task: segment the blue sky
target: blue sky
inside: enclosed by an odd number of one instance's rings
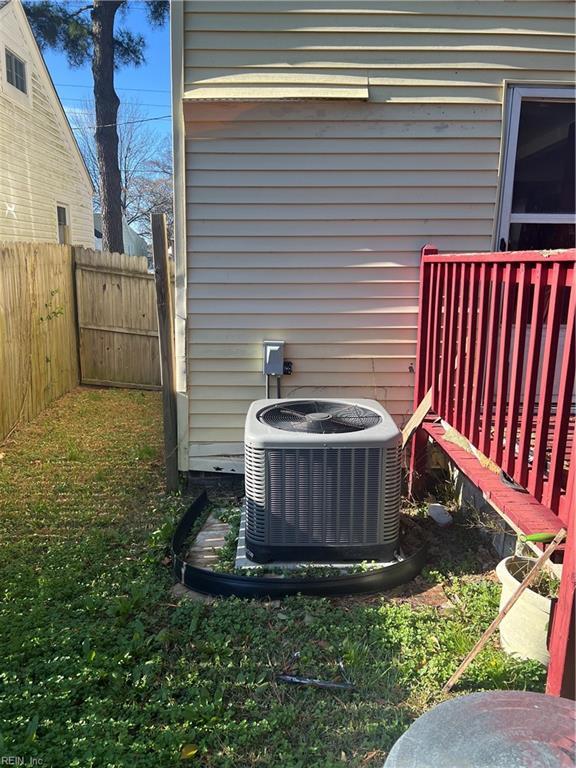
[[[120,99],[138,102],[147,117],[157,117],[171,114],[170,81],[170,39],[168,21],[161,29],[153,29],[147,24],[144,0],[130,0],[128,10],[124,20],[118,14],[116,22],[124,23],[132,32],[140,32],[145,36],[147,44],[145,53],[146,63],[140,67],[124,67],[116,72],[116,87]],[[65,56],[46,49],[43,54],[61,100],[66,110],[71,111],[82,107],[82,102],[92,97],[92,76],[90,66],[74,69],[68,66]],[[170,135],[171,127],[170,119],[152,121],[147,125],[166,135]],[[68,4],[73,7],[80,7],[85,4],[73,0]]]

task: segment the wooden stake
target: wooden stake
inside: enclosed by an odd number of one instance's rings
[[[402,431],[402,448],[405,448],[410,438],[416,429],[419,428],[430,410],[432,406],[432,397],[433,391],[431,387],[421,401],[405,426]]]
[[[459,679],[470,664],[484,647],[493,633],[498,627],[503,619],[540,572],[545,564],[563,540],[566,534],[566,529],[561,529],[546,549],[540,556],[530,571],[519,586],[500,611],[498,615],[486,630],[480,639],[464,659],[456,671],[450,678],[442,690],[444,694],[448,693]]]
[[[166,487],[169,492],[176,491],[178,487],[177,426],[174,366],[174,323],[168,257],[168,245],[165,214],[151,214],[151,220],[154,266],[155,270],[156,294],[162,380],[164,437],[166,476]]]

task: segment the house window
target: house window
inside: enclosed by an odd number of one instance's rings
[[[536,250],[574,247],[576,238],[575,225],[575,130],[576,104],[573,90],[558,88],[539,89],[515,87],[512,93],[504,172],[498,246],[502,250]]]
[[[68,212],[66,207],[61,205],[57,205],[58,238],[58,242],[61,244],[68,244],[70,240],[69,235],[69,229]]]
[[[16,88],[25,94],[27,93],[26,80],[26,63],[6,48],[5,52],[6,66],[6,73],[7,81]]]

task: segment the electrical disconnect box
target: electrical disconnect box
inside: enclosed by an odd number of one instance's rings
[[[282,376],[284,372],[284,341],[279,341],[265,340],[263,343],[263,372],[265,375],[278,376]]]

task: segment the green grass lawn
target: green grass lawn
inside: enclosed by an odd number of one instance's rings
[[[0,449],[0,756],[41,757],[43,768],[114,768],[188,766],[199,768],[328,768],[381,766],[390,747],[418,714],[439,698],[439,689],[497,611],[498,589],[493,580],[478,575],[481,548],[467,527],[457,525],[446,535],[459,561],[439,550],[419,589],[442,583],[447,596],[446,607],[419,607],[386,596],[338,600],[291,598],[279,604],[228,599],[206,604],[173,598],[163,547],[185,501],[162,495],[161,410],[158,393],[84,389],[62,398],[34,422],[21,428]],[[538,664],[513,662],[493,646],[486,649],[462,680],[458,693],[490,687],[542,689],[544,674]],[[358,689],[350,693],[291,687],[275,682],[275,675],[290,666],[294,652],[300,652],[297,673],[336,680],[340,660]]]

